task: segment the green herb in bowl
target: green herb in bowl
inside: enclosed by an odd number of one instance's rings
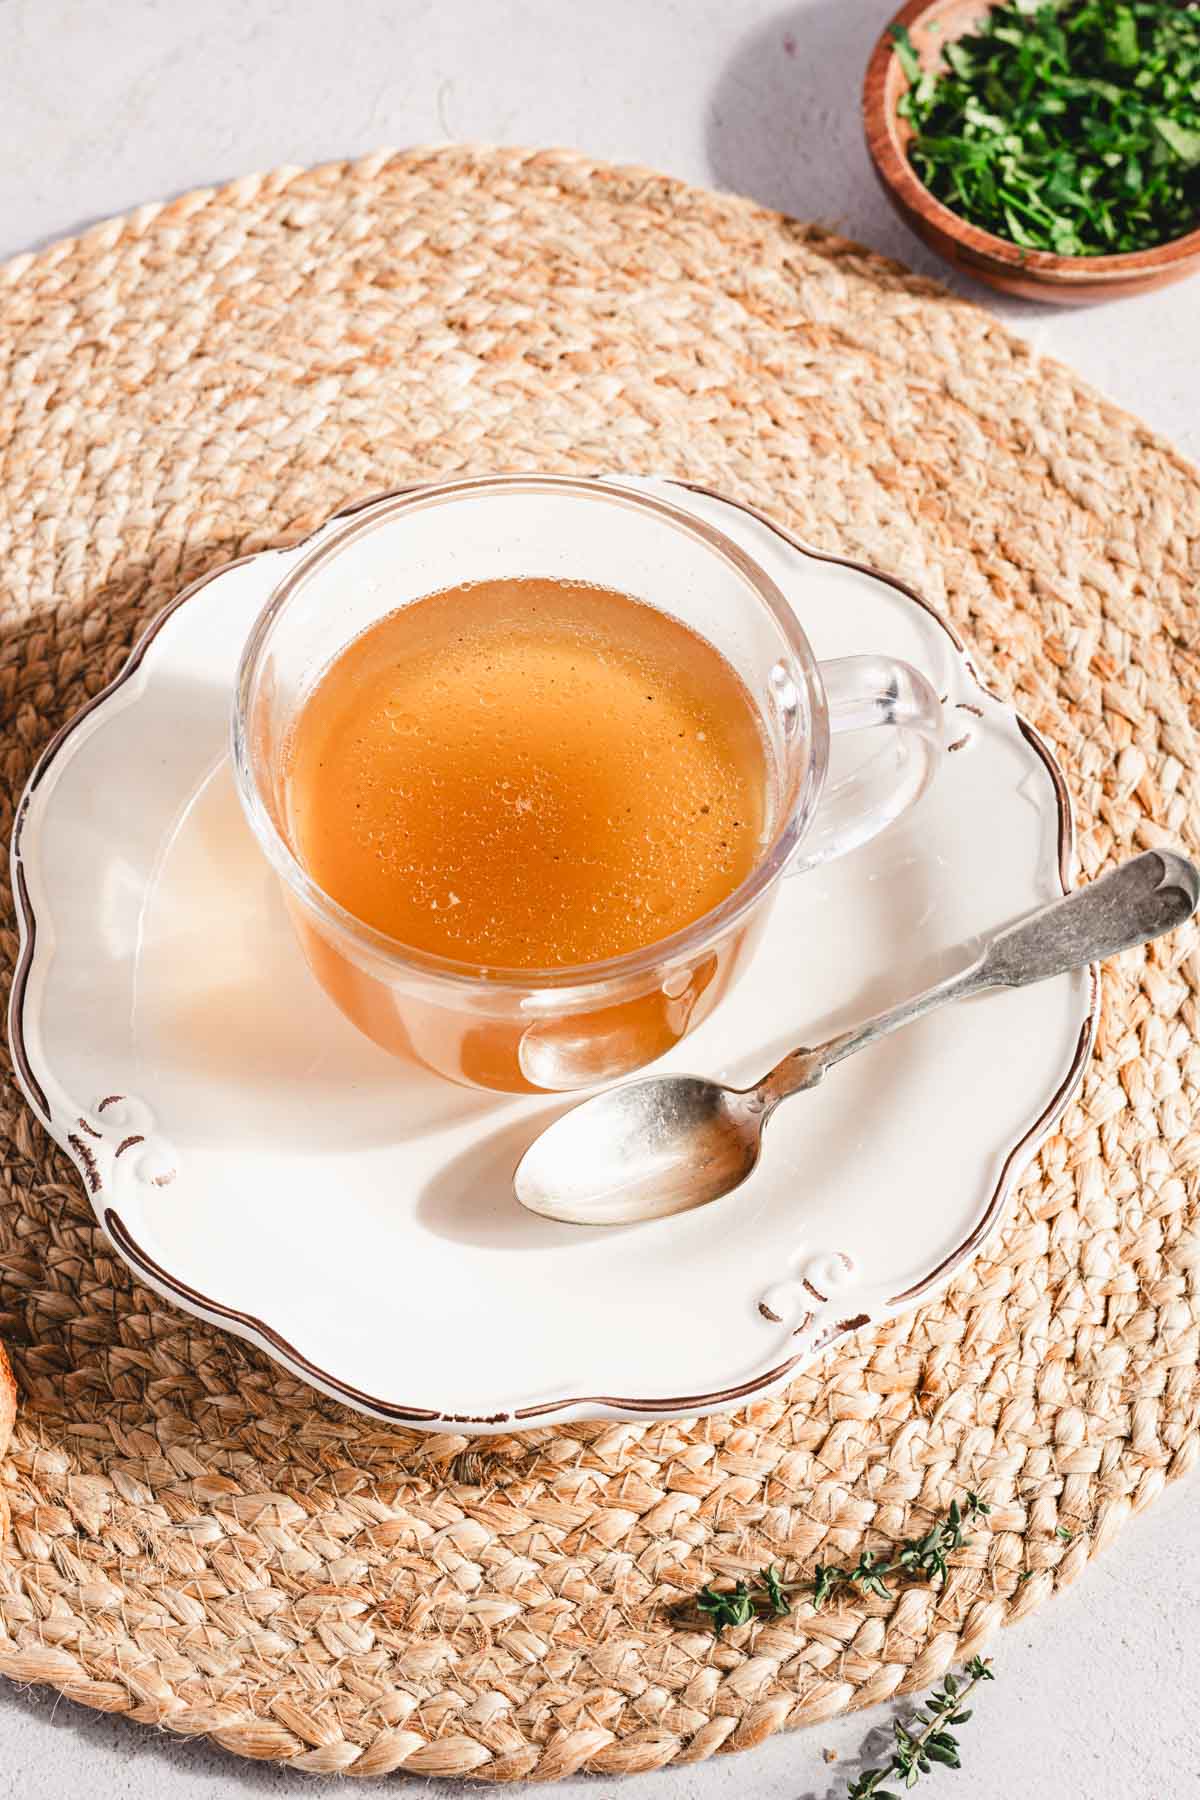
[[[1063,4],[997,6],[973,32],[944,47],[942,68],[923,72],[904,28],[892,36],[910,86],[898,106],[914,133],[907,150],[917,176],[937,199],[969,222],[1025,248],[1074,258],[1144,251],[1192,232],[1200,221],[1200,5],[1156,0],[1068,0]]]

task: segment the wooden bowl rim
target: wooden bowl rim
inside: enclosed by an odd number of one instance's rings
[[[862,105],[868,149],[881,177],[907,208],[982,260],[998,264],[1008,271],[1063,285],[1102,285],[1170,267],[1200,255],[1200,228],[1148,250],[1090,257],[1070,257],[1043,250],[1030,250],[972,224],[936,198],[918,178],[897,137],[898,115],[887,99],[887,83],[895,47],[892,34],[896,28],[923,24],[958,0],[908,0],[884,28],[873,49],[864,78]],[[993,7],[985,0],[980,0],[980,18]],[[901,70],[902,93],[909,85]]]

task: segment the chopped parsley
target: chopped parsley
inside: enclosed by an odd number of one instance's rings
[[[1089,256],[1146,250],[1186,234],[1200,225],[1200,4],[1171,4],[1161,0],[1063,0],[1059,3],[994,7],[973,33],[945,46],[938,70],[922,71],[906,30],[893,31],[894,46],[910,85],[899,106],[914,132],[908,152],[916,174],[935,197],[970,222],[1023,247],[1068,256]]]

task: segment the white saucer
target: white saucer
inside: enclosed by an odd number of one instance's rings
[[[144,1281],[191,1312],[248,1337],[332,1396],[399,1423],[486,1432],[586,1418],[708,1413],[766,1393],[846,1332],[909,1307],[944,1283],[997,1225],[1012,1181],[1063,1110],[1089,1055],[1098,1004],[1093,972],[948,1008],[852,1060],[771,1122],[760,1169],[742,1190],[706,1209],[631,1229],[586,1231],[524,1215],[511,1197],[510,1173],[527,1142],[564,1102],[468,1092],[388,1058],[342,1020],[306,972],[271,877],[242,820],[225,757],[229,696],[238,653],[253,618],[300,548],[246,558],[197,583],[154,624],[117,681],[45,752],[19,809],[12,859],[23,936],[9,1019],[16,1070],[29,1102],[73,1159],[114,1245]],[[945,698],[951,750],[917,810],[868,848],[786,883],[752,969],[714,1016],[658,1065],[748,1081],[795,1044],[814,1041],[951,970],[972,936],[1062,893],[1074,871],[1069,803],[1060,772],[1032,729],[979,686],[950,628],[892,581],[806,553],[765,520],[713,496],[666,483],[669,493],[744,543],[793,601],[819,656],[884,650],[922,666]]]

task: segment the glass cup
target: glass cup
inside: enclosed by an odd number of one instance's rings
[[[233,755],[238,791],[254,834],[277,874],[306,960],[331,999],[374,1042],[463,1084],[504,1091],[567,1091],[621,1077],[658,1057],[710,1013],[746,964],[785,873],[829,859],[867,841],[916,800],[931,772],[942,729],[941,706],[923,675],[890,657],[859,656],[818,664],[785,596],[747,553],[715,527],[655,495],[610,480],[514,475],[452,481],[391,495],[363,506],[320,538],[277,587],[251,632],[240,663],[233,716]],[[738,673],[758,709],[768,764],[768,826],[759,860],[733,894],[683,930],[631,953],[582,966],[514,970],[473,966],[407,947],[351,915],[317,885],[297,856],[289,821],[285,762],[293,723],[316,682],[344,648],[377,619],[430,593],[469,581],[523,575],[582,581],[624,592],[678,619],[717,648]],[[889,726],[896,755],[873,757],[831,791],[826,783],[832,732]]]

